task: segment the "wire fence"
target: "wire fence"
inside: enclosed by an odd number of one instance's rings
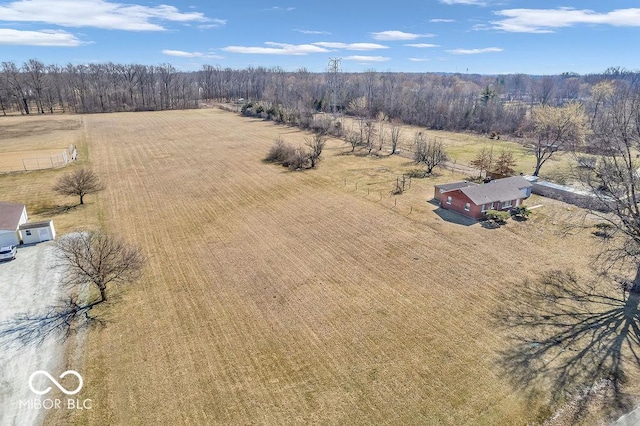
[[[68,150],[64,150],[57,154],[52,154],[47,156],[31,157],[25,157],[15,161],[9,165],[3,165],[0,170],[0,173],[9,173],[23,171],[29,171],[58,168],[66,165],[71,161],[75,161],[77,158],[77,150],[75,146],[71,145]]]
[[[373,189],[371,182],[343,179],[340,183],[334,182],[340,187],[348,192],[353,192],[365,199],[382,205],[389,209],[401,214],[409,216],[418,210],[414,206],[416,203],[415,197],[406,198],[402,195],[411,190],[412,186],[413,177],[409,175],[405,174],[401,176],[396,176],[395,180],[390,179],[382,183],[378,181]],[[379,188],[384,185],[388,188],[383,189]]]

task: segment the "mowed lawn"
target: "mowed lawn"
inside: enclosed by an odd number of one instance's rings
[[[81,358],[73,357],[68,363],[85,377],[82,397],[93,399],[92,410],[51,414],[49,423],[96,424],[138,425],[157,424],[526,424],[549,414],[543,398],[526,399],[500,367],[499,353],[509,341],[496,329],[492,315],[514,283],[560,267],[586,271],[592,255],[589,233],[558,236],[555,214],[561,215],[567,206],[550,203],[535,212],[532,220],[493,230],[441,220],[430,203],[434,182],[460,178],[447,172],[434,179],[413,180],[412,188],[395,202],[381,191],[395,181],[395,171],[411,166],[401,157],[374,159],[340,154],[349,150],[345,144],[330,140],[320,169],[298,173],[260,161],[278,135],[291,142],[303,142],[304,132],[214,110],[84,115],[91,166],[106,183],[106,190],[94,198],[104,227],[140,246],[148,258],[144,276],[138,283],[111,292],[111,303],[94,312],[106,322],[89,330]],[[367,192],[366,185],[375,185],[379,194]]]

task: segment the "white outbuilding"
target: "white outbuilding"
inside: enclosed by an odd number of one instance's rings
[[[19,225],[19,232],[21,239],[24,244],[34,244],[55,239],[55,228],[52,220],[49,221],[26,223]]]
[[[20,244],[19,226],[27,222],[28,218],[25,204],[17,204],[0,201],[0,247]]]

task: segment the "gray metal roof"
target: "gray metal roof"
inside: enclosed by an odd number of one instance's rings
[[[25,204],[19,204],[4,202],[0,201],[0,230],[8,230],[15,231],[17,230],[22,213],[25,208]]]

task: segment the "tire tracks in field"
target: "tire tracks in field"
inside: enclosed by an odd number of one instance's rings
[[[466,242],[475,230],[459,229],[445,237],[449,224],[433,228],[345,190],[320,171],[293,173],[260,160],[282,128],[214,111],[173,111],[169,112],[87,116],[93,157],[98,158],[97,169],[108,185],[100,199],[108,228],[139,244],[150,258],[144,280],[124,291],[121,304],[112,307],[113,323],[91,340],[90,353],[104,359],[104,386],[99,391],[105,405],[85,414],[99,423],[215,423],[332,423],[387,423],[405,419],[415,422],[482,423],[488,420],[487,407],[508,399],[497,410],[503,412],[519,401],[493,374],[489,358],[501,339],[478,323],[499,298],[503,282],[468,280],[471,270],[498,275],[504,267],[516,269],[518,260],[474,256],[483,244]],[[507,236],[483,233],[489,244],[505,243]],[[282,135],[295,143],[302,133]],[[472,392],[476,385],[487,392]],[[329,171],[334,158],[326,158]]]

